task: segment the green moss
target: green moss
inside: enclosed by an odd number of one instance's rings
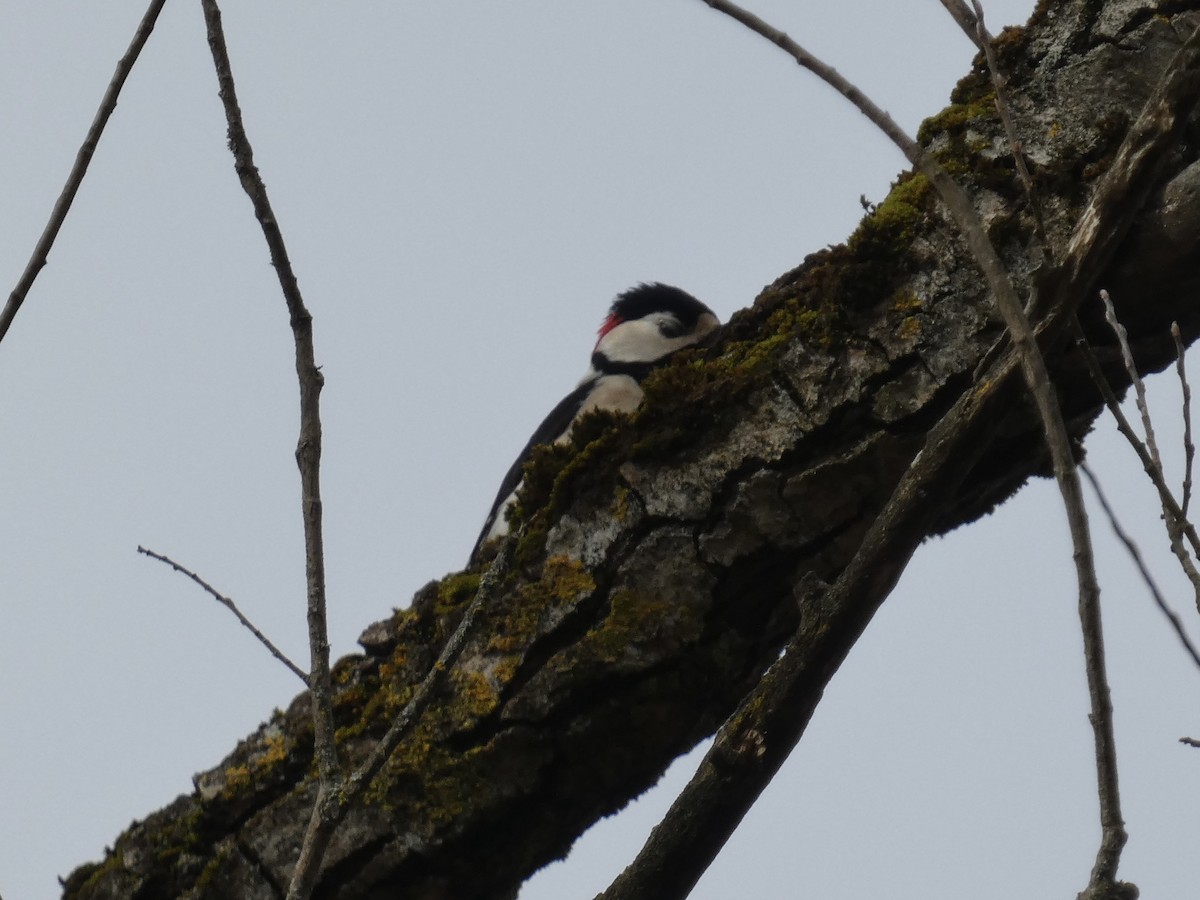
[[[972,91],[968,94],[952,95],[952,104],[922,122],[917,133],[917,142],[923,146],[929,146],[938,135],[960,137],[973,127],[996,118],[995,94],[988,79],[984,75],[981,83],[971,82]],[[987,87],[980,90],[974,90],[984,85]]]
[[[995,93],[991,92],[969,103],[952,105],[923,123],[918,133],[918,141],[927,148],[940,137],[945,139],[937,143],[933,156],[948,173],[962,183],[987,188],[1007,196],[1014,196],[1020,189],[1016,176],[1015,164],[1010,153],[991,153],[995,136],[1000,133],[999,117],[994,105]]]
[[[702,372],[701,393],[721,404],[725,404],[765,382],[777,366],[779,356],[798,336],[812,346],[828,347],[845,326],[845,318],[835,303],[824,302],[823,298],[809,305],[815,294],[806,294],[801,298],[786,298],[772,306],[764,324],[756,329],[754,338],[749,340],[730,340],[719,357],[705,361]]]
[[[525,530],[514,554],[519,566],[536,566],[540,560],[547,530],[571,501],[589,486],[599,483],[611,483],[612,472],[626,459],[630,416],[607,410],[597,410],[587,414],[574,425],[568,442],[535,448],[524,469],[524,482],[517,499],[515,518],[525,524]]]
[[[894,185],[888,196],[863,219],[848,241],[848,248],[851,253],[863,259],[873,259],[905,251],[925,223],[931,194],[931,186],[923,174],[902,175]]]
[[[442,579],[437,588],[437,602],[434,608],[435,615],[439,617],[461,611],[471,602],[478,591],[481,575],[477,572],[468,572],[451,574]]]
[[[917,128],[917,143],[926,147],[941,133],[961,133],[979,122],[994,119],[996,115],[996,90],[989,73],[979,68],[961,78],[950,93],[950,105],[926,119]]]

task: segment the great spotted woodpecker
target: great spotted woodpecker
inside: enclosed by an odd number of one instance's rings
[[[506,514],[523,480],[523,467],[535,446],[565,441],[573,424],[586,413],[600,408],[632,414],[644,399],[640,382],[679,349],[695,344],[719,326],[719,320],[707,306],[683,290],[662,283],[641,284],[617,296],[599,330],[588,372],[571,393],[561,400],[537,428],[505,476],[471,554],[472,561],[486,543],[508,532]]]

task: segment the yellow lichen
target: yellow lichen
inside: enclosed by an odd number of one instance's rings
[[[232,799],[251,784],[250,769],[244,765],[230,767],[224,771],[225,781],[221,793],[223,799]]]

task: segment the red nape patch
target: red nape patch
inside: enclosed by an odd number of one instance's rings
[[[598,330],[597,343],[601,340],[612,330],[624,321],[622,317],[615,313],[611,313],[604,321]]]

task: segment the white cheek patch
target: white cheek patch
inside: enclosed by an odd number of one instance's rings
[[[651,321],[640,319],[623,322],[611,330],[598,341],[595,349],[613,362],[643,363],[655,361],[695,342],[715,326],[715,318],[708,316],[714,324],[706,328],[699,327],[691,333],[673,338],[664,337],[657,326]],[[703,316],[697,326],[706,324]]]
[[[638,362],[653,358],[658,351],[658,346],[663,340],[656,326],[642,319],[624,321],[612,329],[597,342],[596,350],[612,361],[623,362]]]

